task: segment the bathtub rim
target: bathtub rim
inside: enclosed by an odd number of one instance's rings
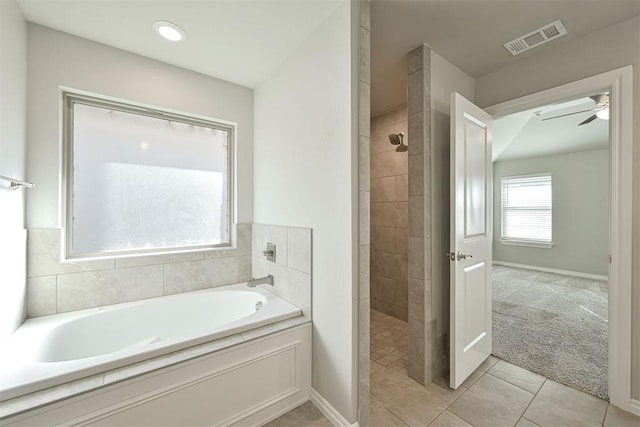
[[[85,362],[96,362],[98,363],[68,371],[58,372],[36,380],[23,382],[0,388],[0,408],[7,402],[68,384],[73,387],[72,383],[102,375],[105,379],[109,373],[137,365],[174,355],[182,361],[213,352],[217,350],[241,343],[261,335],[258,331],[291,321],[292,325],[301,323],[298,318],[303,319],[302,310],[268,289],[257,287],[249,290],[263,295],[272,300],[280,300],[297,309],[297,313],[283,314],[265,319],[258,325],[251,323],[199,336],[188,336],[188,338],[146,351],[134,353],[112,360],[107,359],[116,352],[84,359],[76,359],[69,362],[31,362],[18,365],[16,368],[26,368],[45,365],[51,369],[67,364]],[[228,290],[248,290],[245,283],[235,284],[129,302],[28,319],[23,324],[32,321],[30,325],[41,327],[55,318],[54,327],[78,316],[87,316],[105,310],[115,310],[121,307],[143,304],[149,301],[165,298],[178,298],[195,294]],[[213,348],[205,353],[196,350],[193,356],[189,356],[189,350],[207,346]],[[178,362],[167,362],[163,367]],[[184,353],[185,358],[180,357],[179,353]],[[221,342],[222,347],[214,345]],[[4,411],[0,410],[0,419]],[[7,343],[12,343],[10,338]],[[232,325],[238,321],[228,324]]]

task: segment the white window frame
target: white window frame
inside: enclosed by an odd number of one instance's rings
[[[85,259],[111,259],[150,255],[158,255],[232,248],[234,239],[234,210],[235,204],[234,195],[235,179],[234,162],[236,125],[237,124],[207,117],[144,105],[130,101],[84,92],[61,88],[62,129],[61,133],[63,152],[61,165],[62,169],[61,216],[63,220],[62,247],[63,261],[79,261]],[[193,245],[185,246],[98,252],[99,253],[73,253],[73,167],[74,163],[73,148],[74,121],[73,108],[75,103],[115,110],[133,114],[174,121],[227,131],[227,189],[228,201],[227,241],[219,244],[205,245]]]
[[[551,241],[534,239],[514,238],[509,238],[504,236],[505,217],[502,188],[504,180],[510,180],[541,177],[549,177],[551,184],[551,188],[553,193],[553,175],[549,172],[544,173],[505,176],[500,178],[500,240],[501,244],[506,245],[520,246],[540,248],[552,248],[554,244],[553,243],[553,195],[551,201],[550,213],[551,213]]]

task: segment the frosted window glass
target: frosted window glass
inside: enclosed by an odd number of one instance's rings
[[[229,213],[228,192],[228,131],[77,103],[73,103],[73,172],[72,247],[75,254],[89,254],[107,252],[224,244],[229,241],[228,230]]]

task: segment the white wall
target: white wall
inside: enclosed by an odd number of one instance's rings
[[[90,41],[34,24],[29,24],[28,35],[28,84],[29,142],[27,150],[27,171],[38,186],[27,198],[27,228],[54,228],[60,226],[59,204],[61,143],[59,138],[60,86],[67,87],[179,111],[201,115],[237,123],[237,222],[251,222],[253,211],[253,91],[247,88]]]
[[[353,398],[356,390],[355,369],[353,278],[357,268],[352,255],[357,243],[353,221],[355,213],[352,183],[358,167],[354,166],[352,128],[356,117],[352,113],[353,91],[358,89],[351,82],[350,5],[344,1],[338,8],[281,66],[272,76],[255,91],[254,194],[254,220],[259,223],[313,228],[312,288],[313,334],[313,387],[350,422],[356,421],[357,400]]]
[[[437,334],[440,342],[449,331],[449,274],[450,262],[447,257],[441,255],[449,251],[450,239],[450,101],[452,92],[457,92],[471,101],[474,101],[475,80],[459,69],[432,50],[431,59],[431,129],[432,141],[431,164],[431,194],[432,216],[431,220],[432,250],[432,280],[433,286],[432,299],[435,317],[437,321]]]
[[[494,231],[493,260],[508,262],[607,276],[608,272],[609,237],[608,232],[608,220],[609,150],[604,149],[531,158],[494,162]],[[503,176],[534,174],[547,172],[552,174],[553,209],[552,236],[554,246],[550,248],[536,248],[500,244],[501,218],[500,181]]]
[[[26,23],[17,5],[13,0],[0,1],[0,174],[14,178],[25,179],[26,112],[27,34]],[[9,191],[9,183],[0,180],[0,342],[16,329],[25,317],[26,238],[24,227],[24,192],[29,190]]]
[[[564,41],[560,39],[556,41],[558,48],[540,52],[532,51],[519,61],[510,66],[476,78],[476,100],[480,106],[487,106],[557,86],[631,64],[634,66],[634,114],[638,116],[640,109],[640,17],[635,17],[575,40]],[[634,180],[633,197],[634,201],[633,248],[633,295],[634,301],[632,373],[632,397],[640,400],[640,219],[640,172],[640,120],[636,120],[634,132]]]

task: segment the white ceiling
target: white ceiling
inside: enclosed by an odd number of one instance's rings
[[[596,31],[640,14],[640,1],[635,0],[405,0],[372,0],[371,62],[372,86],[372,115],[376,116],[406,104],[406,54],[424,42],[446,59],[473,77],[477,77],[543,51],[553,49],[560,44]],[[503,44],[553,21],[560,18],[568,31],[567,35],[514,57],[504,48]]]
[[[609,139],[609,120],[597,119],[587,124],[579,126],[577,125],[592,115],[593,111],[543,121],[543,119],[595,108],[595,102],[589,98],[582,98],[576,100],[545,107],[538,108],[507,116],[495,120],[493,128],[493,161],[501,161],[532,157],[537,157],[565,153],[607,148]]]
[[[340,0],[154,0],[17,0],[26,20],[32,22],[141,55],[252,88],[259,86],[337,7]],[[172,43],[160,38],[152,28],[152,24],[157,20],[171,21],[181,26],[187,32],[187,39],[179,43]]]

